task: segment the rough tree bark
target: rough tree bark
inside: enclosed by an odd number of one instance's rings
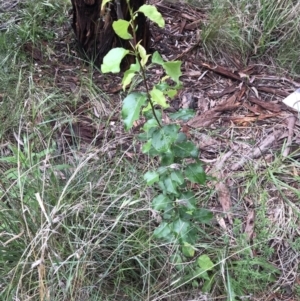
[[[121,39],[114,33],[112,26],[113,21],[120,19],[120,9],[118,12],[118,6],[117,1],[120,5],[119,7],[122,11],[121,15],[125,20],[129,20],[130,16],[126,0],[118,0],[114,0],[107,4],[105,8],[101,11],[102,0],[71,0],[73,7],[73,21],[72,26],[74,30],[79,47],[82,53],[89,59],[94,60],[96,64],[100,64],[107,53],[112,48],[121,46],[129,50],[130,48],[129,42]],[[149,31],[149,25],[144,15],[141,12],[136,19],[135,23],[138,27],[136,35],[138,41],[142,40],[142,44],[148,51],[150,38]],[[145,4],[146,0],[130,0],[130,5],[134,12],[142,5]],[[129,58],[126,65],[134,61]]]

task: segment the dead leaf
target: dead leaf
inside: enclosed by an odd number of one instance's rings
[[[225,230],[227,230],[227,228],[224,218],[223,219],[220,215],[216,215],[216,218],[218,222],[222,229],[223,228]]]
[[[200,24],[202,21],[203,20],[195,20],[195,21],[185,26],[185,29],[188,30],[193,30],[197,28],[199,28]]]
[[[255,214],[254,210],[250,210],[248,213],[247,219],[246,220],[246,224],[244,232],[246,233],[249,240],[251,240],[253,237],[254,231],[254,227],[255,223],[254,222],[255,218]]]
[[[232,225],[233,223],[231,212],[231,203],[230,192],[228,188],[223,182],[220,182],[216,184],[215,188],[217,192],[218,196],[219,203],[221,204],[223,211],[226,215],[230,224]]]
[[[261,120],[266,120],[264,119],[275,117],[279,115],[277,114],[259,114],[261,115],[251,116],[237,116],[239,117],[234,116],[224,117],[223,120],[230,121],[242,126],[247,126],[250,124],[248,123],[255,122]]]
[[[230,97],[221,102],[215,107],[207,111],[202,114],[195,117],[190,120],[187,124],[192,127],[196,128],[201,127],[208,126],[212,124],[220,117],[223,112],[233,110],[240,106],[240,103],[235,103],[235,101],[239,92],[238,90],[237,92]]]
[[[248,99],[249,101],[258,105],[263,108],[272,112],[277,113],[282,111],[282,106],[283,105],[272,102],[269,102],[263,101],[257,98],[253,97],[250,96]]]
[[[290,94],[288,92],[278,89],[270,87],[262,86],[256,86],[257,90],[264,92],[282,96],[286,97]]]

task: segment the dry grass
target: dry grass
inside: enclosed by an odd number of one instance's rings
[[[204,292],[205,279],[195,269],[195,259],[178,261],[178,246],[166,244],[154,240],[151,235],[157,224],[151,208],[152,191],[142,182],[142,174],[157,164],[140,153],[140,147],[131,134],[125,134],[118,113],[123,95],[108,95],[99,88],[111,84],[112,77],[105,78],[76,56],[68,19],[69,3],[45,1],[38,4],[26,0],[14,7],[8,2],[1,4],[1,8],[10,10],[0,15],[3,20],[0,39],[0,170],[2,174],[0,181],[0,294],[1,300],[160,300],[267,300],[286,300],[289,296],[300,297],[299,274],[300,249],[299,230],[299,173],[298,150],[287,157],[282,156],[282,145],[273,145],[268,156],[249,160],[239,169],[233,172],[230,167],[241,159],[247,157],[250,150],[267,136],[274,124],[252,125],[248,127],[214,127],[200,132],[220,143],[213,150],[203,151],[201,157],[205,161],[208,173],[234,142],[241,147],[223,165],[222,170],[225,182],[230,183],[232,226],[222,212],[215,187],[218,179],[211,178],[206,186],[197,191],[199,205],[210,209],[215,214],[211,224],[203,226],[196,248],[198,255],[208,255],[215,266],[208,273],[209,284]],[[299,72],[297,11],[299,4],[294,1],[225,1],[200,1],[206,8],[208,23],[201,29],[205,50],[218,60],[217,53],[226,58],[240,54],[246,65],[248,58],[271,61],[277,69],[285,67],[291,72]],[[48,57],[67,67],[58,71],[46,60],[36,61],[36,48]],[[249,216],[254,213],[255,219],[250,229],[251,239],[245,229]],[[193,134],[196,139],[202,137],[197,129]],[[24,45],[36,45],[28,50]],[[119,79],[113,78],[114,87]],[[62,46],[64,40],[69,47]],[[300,135],[296,127],[295,136]]]

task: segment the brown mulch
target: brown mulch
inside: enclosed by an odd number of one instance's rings
[[[291,116],[298,116],[280,101],[300,86],[300,80],[298,82],[287,75],[281,76],[274,75],[272,68],[259,62],[254,62],[244,66],[236,56],[229,62],[218,61],[213,62],[204,55],[201,46],[201,41],[199,37],[199,26],[206,18],[206,14],[200,9],[178,3],[177,4],[160,1],[157,5],[158,10],[162,13],[166,21],[166,25],[164,29],[152,25],[152,48],[158,51],[166,60],[182,60],[182,75],[181,79],[184,87],[170,104],[174,111],[183,108],[194,108],[198,114],[186,123],[196,137],[200,131],[211,130],[217,130],[220,137],[212,142],[215,148],[218,144],[223,150],[227,148],[230,136],[225,134],[230,128],[234,128],[237,134],[239,129],[242,136],[241,141],[250,140],[256,141],[256,146],[260,148],[269,147],[266,140],[270,140],[274,150],[280,148],[285,138],[289,137],[290,147],[294,151],[299,143],[299,121],[296,119],[291,129]],[[73,35],[70,24],[66,24],[59,33],[60,39],[55,41],[53,45],[45,43],[38,48],[29,43],[24,46],[25,52],[29,54],[35,62],[36,68],[34,79],[36,83],[45,87],[55,86],[69,94],[77,94],[82,84],[82,78],[90,76],[89,68],[77,54]],[[110,97],[110,106],[120,108],[120,98],[116,93],[122,92],[120,75],[108,75],[102,76],[95,68],[92,79],[93,83]],[[84,115],[88,111],[95,111],[88,99],[83,95],[79,115]],[[149,73],[149,82],[157,82],[162,74],[159,70],[152,69]],[[209,153],[208,159],[211,160],[211,149],[206,145],[202,150],[203,159],[205,163],[205,152]],[[237,135],[230,143],[236,144],[239,139]],[[233,170],[241,168],[243,164],[233,166]],[[240,152],[241,157],[250,154]],[[69,108],[75,113],[78,108]],[[66,45],[72,50],[68,53]],[[258,157],[259,153],[250,156]],[[104,112],[98,112],[101,116]]]

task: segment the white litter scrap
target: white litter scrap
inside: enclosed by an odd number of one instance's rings
[[[288,96],[284,99],[283,98],[283,103],[284,103],[288,106],[300,112],[300,88],[297,89],[297,90]]]

